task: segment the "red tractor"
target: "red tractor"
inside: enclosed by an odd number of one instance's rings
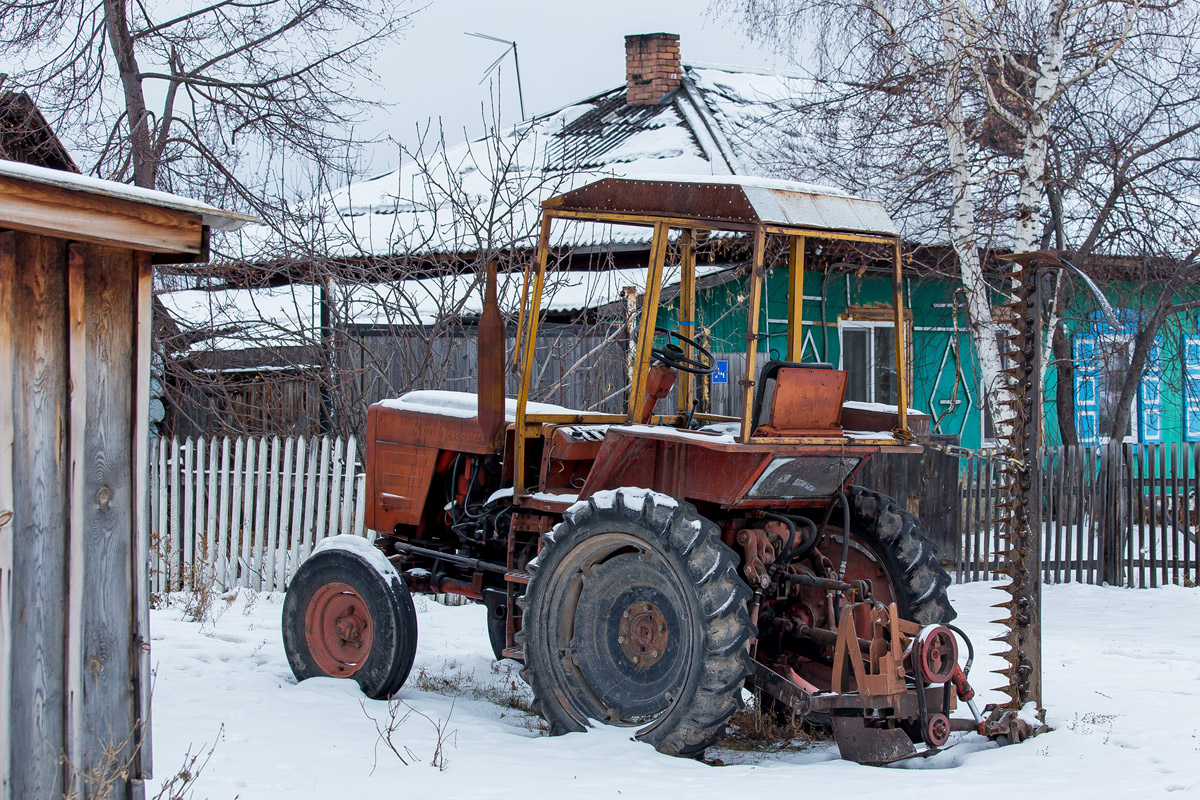
[[[888,496],[853,483],[866,460],[880,452],[921,452],[911,433],[928,419],[908,411],[899,237],[881,205],[831,191],[775,181],[706,177],[650,181],[607,178],[545,201],[537,262],[526,277],[515,352],[522,382],[516,400],[504,398],[504,332],[491,274],[479,328],[479,393],[416,392],[371,406],[367,423],[366,523],[376,540],[334,537],[301,566],[286,596],[283,624],[285,646],[295,676],[352,677],[369,697],[386,698],[401,689],[413,663],[418,629],[410,592],[460,594],[485,605],[495,656],[516,659],[553,734],[584,729],[594,722],[634,727],[637,737],[672,755],[698,756],[719,737],[750,687],[772,708],[832,727],[844,758],[883,764],[943,746],[952,729],[977,729],[978,720],[949,720],[956,701],[973,695],[960,668],[946,573],[918,520]],[[648,226],[654,234],[626,411],[620,415],[577,411],[528,400],[553,220]],[[897,406],[880,408],[844,403],[848,374],[825,363],[799,363],[806,239],[867,254],[893,267]],[[742,412],[737,418],[695,412],[696,377],[714,372],[714,357],[693,338],[696,238],[718,231],[746,235],[753,243]],[[783,237],[789,254],[788,359],[757,365],[758,324],[768,237]],[[662,277],[671,229],[681,230],[678,330],[657,328]],[[675,388],[678,414],[657,410]]]

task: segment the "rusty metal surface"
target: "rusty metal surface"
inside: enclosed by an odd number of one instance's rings
[[[484,440],[493,452],[498,448],[500,435],[505,426],[505,332],[504,324],[497,300],[497,286],[496,263],[490,260],[486,266],[486,284],[483,310],[477,325],[478,403],[478,418]]]
[[[813,710],[813,694],[765,664],[756,661],[755,671],[748,680],[748,685],[767,693],[801,716],[805,716]]]
[[[477,417],[457,417],[424,413],[420,411],[375,404],[368,409],[368,428],[374,422],[372,441],[414,445],[456,452],[484,455],[490,454],[492,450]]]
[[[649,368],[644,397],[637,417],[638,421],[644,424],[649,422],[654,413],[655,407],[659,401],[667,396],[675,385],[676,377],[676,371],[664,365],[654,365]]]
[[[369,443],[367,462],[368,481],[370,485],[364,522],[370,530],[391,531],[398,525],[415,525],[420,521],[436,463],[437,453],[436,449],[376,441]]]
[[[843,407],[841,421],[844,429],[858,431],[891,431],[899,422],[898,413],[876,409],[860,408],[850,404]],[[907,414],[908,429],[916,436],[924,436],[929,433],[930,423],[930,415],[910,410]]]
[[[737,230],[762,225],[848,231],[885,236],[895,236],[897,228],[880,203],[852,196],[829,187],[738,176],[680,176],[659,180],[606,178],[546,200],[542,207],[547,210],[602,214],[616,214],[691,220],[717,228]]]
[[[902,630],[906,624],[899,618],[895,602],[887,606],[865,602],[851,605],[843,609],[838,628],[832,675],[832,691],[841,694],[853,689],[861,696],[889,696],[903,694],[906,689],[904,664],[907,638]],[[869,628],[869,653],[862,653],[857,634],[865,628]]]
[[[769,418],[769,431],[760,431],[758,435],[818,435],[840,432],[842,411],[848,374],[840,370],[816,369],[797,367],[783,367],[776,374]]]
[[[847,445],[842,447],[819,448],[807,445],[766,443],[749,445],[733,443],[722,437],[691,433],[684,435],[667,427],[661,432],[654,429],[613,426],[609,430],[578,497],[584,499],[601,490],[630,486],[652,489],[681,499],[741,507],[783,507],[828,502],[824,497],[756,498],[747,496],[755,482],[775,457],[820,457],[861,458],[879,451],[879,447]],[[853,479],[853,470],[845,480]]]
[[[1013,271],[1009,301],[999,309],[999,321],[1012,331],[1003,340],[1002,355],[1007,367],[1001,372],[1013,395],[1003,403],[1008,416],[997,419],[998,437],[1005,457],[997,462],[1001,500],[997,505],[997,553],[1003,564],[997,571],[1008,578],[999,588],[1008,595],[999,606],[1008,613],[996,622],[1004,622],[1007,632],[994,639],[1005,647],[999,654],[1007,664],[997,672],[1006,678],[1006,685],[997,688],[1008,696],[1008,701],[984,710],[990,712],[985,728],[987,735],[1014,743],[1046,729],[1044,725],[1032,725],[1018,714],[1028,704],[1032,704],[1043,719],[1041,684],[1041,519],[1041,489],[1038,454],[1040,443],[1041,324],[1042,296],[1039,273],[1034,267],[1044,254],[1027,254]]]
[[[882,765],[910,758],[917,754],[916,748],[904,731],[896,728],[887,729],[868,726],[864,717],[858,716],[834,716],[831,720],[836,741],[842,758],[866,765]]]

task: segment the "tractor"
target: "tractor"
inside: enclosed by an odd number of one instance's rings
[[[696,758],[718,739],[749,689],[767,709],[831,729],[845,759],[878,765],[941,749],[952,731],[981,729],[958,650],[960,638],[946,591],[950,581],[918,519],[889,496],[854,483],[868,459],[879,453],[921,453],[917,439],[929,418],[910,410],[899,235],[880,204],[821,187],[751,178],[676,176],[662,180],[602,179],[544,201],[536,261],[527,267],[512,355],[521,386],[515,399],[504,397],[507,343],[491,267],[478,332],[478,393],[417,391],[370,406],[366,431],[365,524],[375,538],[329,538],[298,568],[282,609],[285,650],[296,678],[349,677],[371,698],[388,698],[402,688],[414,660],[418,632],[411,592],[456,594],[484,605],[494,655],[518,661],[552,735],[615,724],[667,754]],[[645,226],[653,232],[644,299],[638,314],[628,401],[623,413],[578,411],[529,399],[554,222]],[[847,371],[801,359],[804,259],[821,246],[868,254],[894,275],[896,406],[846,402]],[[715,371],[715,359],[696,334],[696,242],[733,234],[749,241],[746,349],[740,416],[713,415],[697,408],[697,384]],[[765,254],[770,240],[788,260],[789,286],[786,360],[758,361]],[[675,234],[681,273],[675,329],[658,326],[663,270]],[[958,701],[969,702],[974,719],[950,719]]]

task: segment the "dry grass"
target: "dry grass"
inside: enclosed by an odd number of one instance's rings
[[[62,758],[67,773],[67,787],[62,794],[62,800],[78,800],[83,797],[99,800],[117,800],[125,795],[124,790],[135,776],[133,772],[142,744],[142,737],[131,732],[119,740],[110,733],[101,743],[98,752],[85,754],[86,765],[79,767]],[[180,769],[163,780],[158,791],[150,800],[193,800],[200,776],[210,760],[223,732],[223,725],[211,747],[203,745],[196,751],[190,749],[186,752]]]
[[[724,736],[717,746],[736,751],[769,752],[773,753],[802,751],[829,741],[828,734],[802,722],[793,714],[780,713],[762,700],[757,694],[746,707],[731,717]]]

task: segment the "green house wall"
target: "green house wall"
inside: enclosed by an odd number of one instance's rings
[[[983,402],[974,352],[969,337],[961,285],[955,280],[913,277],[904,279],[904,301],[913,321],[911,406],[932,416],[934,433],[958,434],[964,447],[977,447],[983,442]],[[891,277],[874,274],[804,272],[804,360],[840,364],[839,323],[851,308],[892,309]],[[697,323],[710,329],[711,349],[717,353],[745,353],[747,281],[743,278],[697,292]],[[1197,332],[1194,317],[1167,327],[1160,337],[1162,350],[1159,368],[1162,379],[1162,441],[1185,441],[1180,334]],[[760,314],[760,358],[785,358],[787,335],[787,268],[769,269]],[[1061,442],[1055,407],[1057,376],[1052,368],[1046,374],[1045,411],[1047,444]],[[1076,297],[1064,320],[1070,336],[1087,330],[1094,303]],[[1111,302],[1124,307],[1137,307],[1139,287],[1128,284],[1116,287]],[[674,302],[661,310],[660,324],[676,325],[677,315]]]

